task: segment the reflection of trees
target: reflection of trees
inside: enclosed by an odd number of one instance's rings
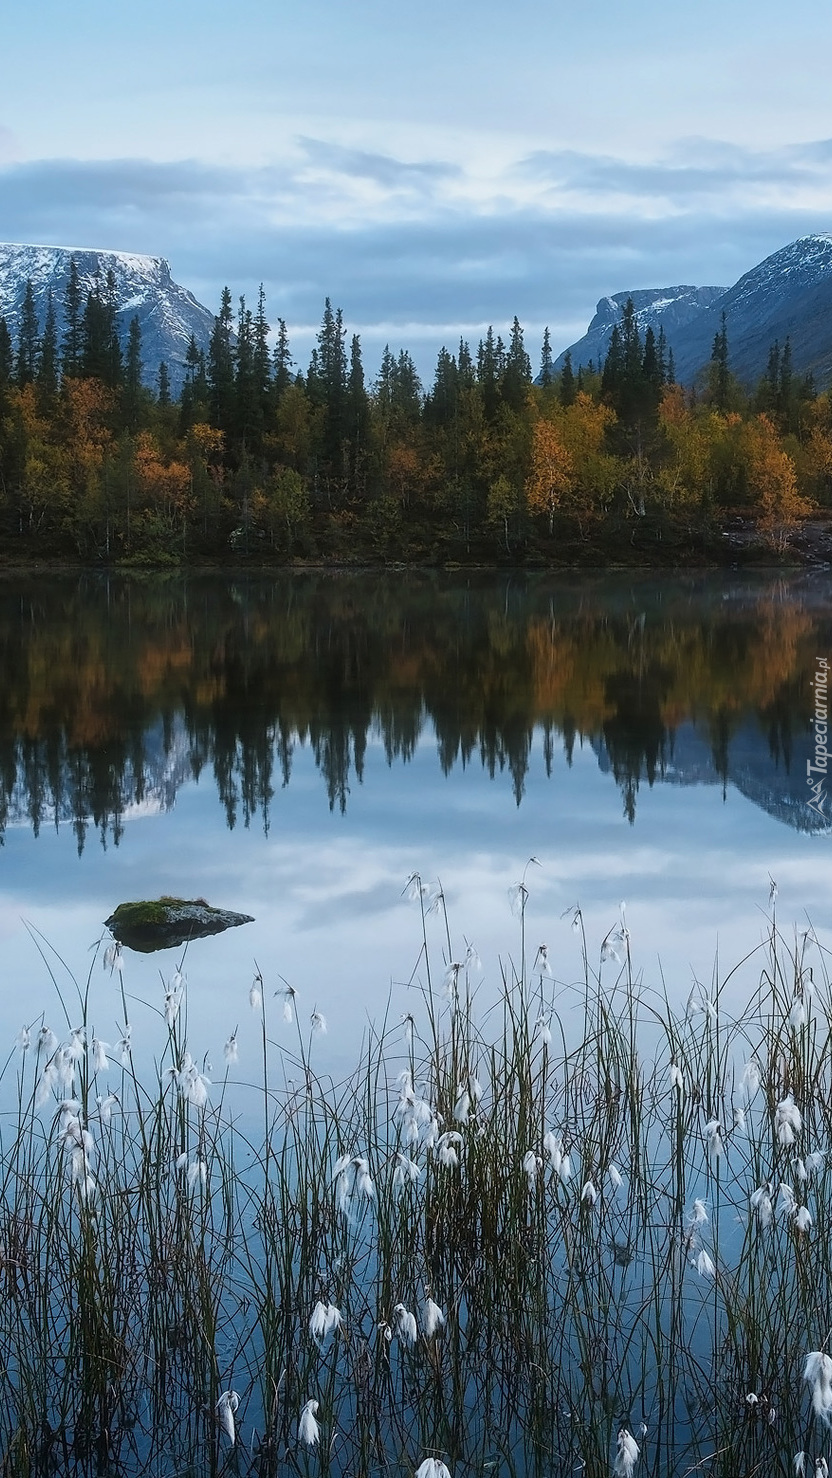
[[[708,735],[717,772],[726,778],[730,740],[741,725],[753,720],[775,764],[789,768],[795,735],[806,729],[812,707],[808,680],[817,652],[830,650],[830,617],[777,585],[748,586],[726,603],[689,584],[585,582],[563,589],[544,577],[456,581],[438,574],[400,578],[308,575],[234,584],[208,579],[64,581],[3,587],[0,598],[0,833],[10,817],[27,818],[36,832],[45,822],[71,821],[81,849],[90,826],[106,841],[119,842],[125,810],[148,799],[166,765],[168,802],[183,779],[211,768],[229,827],[259,817],[268,829],[275,794],[289,783],[298,746],[308,748],[322,777],[330,807],[345,810],[352,785],[362,780],[367,742],[380,742],[389,763],[411,760],[427,723],[432,726],[442,771],[478,760],[491,776],[507,775],[519,805],[538,730],[547,774],[560,743],[570,763],[576,738],[603,744],[632,820],[639,784],[663,774],[679,724],[693,721]]]

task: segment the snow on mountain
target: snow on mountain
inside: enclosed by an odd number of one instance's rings
[[[788,337],[796,373],[812,373],[819,389],[832,383],[832,233],[817,233],[799,238],[778,250],[741,277],[738,282],[671,338],[679,380],[690,381],[708,360],[724,311],[728,341],[730,369],[744,383],[753,385],[765,371],[770,348],[776,339],[782,347]]]
[[[585,336],[562,352],[555,361],[555,369],[561,369],[567,352],[571,353],[573,367],[602,364],[608,350],[613,327],[620,320],[622,310],[628,299],[632,298],[642,340],[648,327],[652,327],[656,336],[661,328],[672,343],[674,334],[724,292],[722,287],[695,287],[688,284],[669,287],[622,292],[600,299]]]
[[[117,318],[123,345],[126,341],[130,320],[137,316],[142,332],[143,378],[148,385],[156,385],[160,360],[167,363],[173,391],[177,394],[184,380],[186,351],[192,334],[200,348],[207,349],[215,316],[173,279],[169,263],[162,258],[105,250],[0,243],[0,316],[4,317],[15,342],[27,281],[31,281],[41,328],[46,315],[48,296],[51,290],[60,339],[64,326],[63,306],[72,258],[76,261],[83,301],[98,281],[103,288],[110,271],[113,275],[118,306]]]
[[[614,323],[618,321],[627,299],[632,297],[642,340],[648,326],[663,328],[673,354],[677,379],[686,384],[694,383],[710,359],[716,334],[721,331],[723,311],[725,315],[731,372],[751,388],[765,372],[772,343],[790,341],[794,371],[799,374],[812,373],[818,390],[832,385],[832,233],[814,233],[791,242],[748,271],[729,289],[684,287],[620,292],[601,299],[585,336],[570,347],[573,367],[603,364]],[[556,368],[562,367],[566,350],[555,361]]]

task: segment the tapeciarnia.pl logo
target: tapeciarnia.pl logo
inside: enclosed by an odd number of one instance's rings
[[[818,657],[814,677],[811,684],[814,690],[815,701],[813,722],[814,740],[814,763],[808,758],[806,782],[810,792],[808,804],[823,820],[828,820],[825,791],[829,754],[827,746],[828,724],[828,659]]]

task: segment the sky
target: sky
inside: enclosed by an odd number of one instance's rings
[[[365,0],[179,0],[115,7],[111,0],[36,0],[36,5],[8,7],[3,22],[3,88],[0,97],[0,240],[127,250],[167,257],[177,280],[215,311],[223,285],[252,302],[262,281],[270,319],[285,318],[296,358],[305,369],[327,295],[342,308],[349,331],[360,333],[367,370],[374,374],[384,345],[408,348],[427,382],[440,347],[521,320],[534,364],[547,323],[556,353],[583,333],[602,295],[684,283],[728,286],[764,257],[801,234],[832,229],[832,107],[828,85],[832,40],[832,9],[800,0],[708,0],[599,0],[579,6],[572,0],[424,0],[416,7]]]

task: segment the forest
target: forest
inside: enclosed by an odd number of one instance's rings
[[[743,557],[789,558],[791,542],[805,521],[832,503],[832,399],[793,371],[790,344],[772,344],[765,375],[751,392],[733,377],[725,322],[695,387],[678,385],[664,334],[640,333],[633,304],[626,303],[603,364],[555,369],[548,328],[535,373],[516,317],[506,342],[490,328],[478,345],[440,349],[432,383],[423,387],[409,351],[385,349],[375,380],[366,375],[359,336],[346,333],[342,312],[328,300],[307,369],[294,363],[285,322],[269,325],[262,288],[255,311],[225,288],[206,353],[191,340],[181,394],[173,398],[168,365],[145,366],[138,318],[120,343],[112,279],[83,292],[74,263],[60,317],[51,301],[42,327],[29,282],[16,336],[0,317],[0,557],[9,565],[37,560],[140,567],[203,562],[316,563],[656,564],[734,562]]]

